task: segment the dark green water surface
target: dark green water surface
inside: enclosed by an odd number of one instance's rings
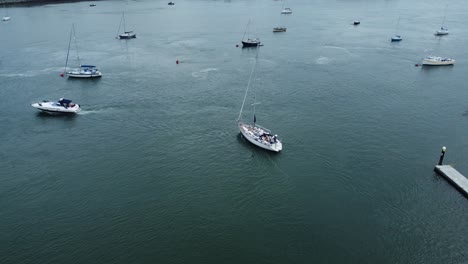
[[[449,36],[435,37],[432,33],[441,26],[446,3],[440,1],[348,0],[287,1],[285,5],[294,11],[291,15],[280,15],[282,1],[218,1],[182,0],[169,7],[165,1],[98,1],[96,7],[89,7],[89,2],[8,8],[12,20],[0,25],[0,264],[71,263],[234,263],[468,263],[468,206],[466,198],[432,171],[442,146],[448,146],[446,162],[468,175],[468,65],[468,6],[464,0],[448,1],[446,24],[450,31]],[[250,36],[259,36],[265,45],[260,49],[254,88],[257,98],[257,120],[282,138],[284,148],[281,154],[269,153],[254,147],[240,137],[235,123],[255,56],[256,50],[237,48],[250,18]],[[75,23],[78,49],[82,64],[97,64],[105,75],[99,80],[73,80],[59,77],[65,62],[71,23]],[[54,100],[62,97],[70,98],[82,106],[82,112],[73,117],[39,115],[29,104],[45,99]],[[432,55],[453,57],[458,63],[452,67],[414,67],[421,57]],[[137,39],[127,41],[115,39],[123,9],[126,13],[126,28],[137,32]],[[396,33],[399,15],[398,33],[403,37],[402,43],[390,43],[390,37]],[[244,117],[249,120],[253,93],[249,94]],[[287,32],[273,34],[272,28],[281,25],[288,26]],[[72,43],[70,64],[75,65],[76,50]],[[357,28],[351,25],[356,18],[362,21]]]

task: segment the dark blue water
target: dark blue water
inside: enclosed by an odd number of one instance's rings
[[[0,233],[0,263],[402,263],[468,263],[467,199],[432,171],[442,146],[448,146],[446,162],[468,175],[468,112],[466,80],[468,53],[467,7],[464,1],[454,0],[447,3],[436,1],[286,1],[285,6],[294,10],[291,15],[280,15],[283,1],[177,1],[173,7],[162,1],[98,1],[96,7],[89,7],[89,2],[9,8],[10,21],[0,24],[0,101]],[[237,48],[250,18],[250,36],[258,36],[265,44],[258,52],[257,74],[253,87],[257,97],[256,114],[259,123],[273,130],[283,141],[284,151],[277,155],[255,148],[240,137],[235,123],[257,50]],[[101,80],[73,80],[59,77],[65,63],[71,23],[75,23],[77,45],[82,64],[98,64],[104,75]],[[62,97],[70,98],[82,106],[82,112],[74,117],[40,116],[29,104],[45,99],[53,100]],[[420,58],[431,55],[452,57],[458,62],[452,67],[414,67]],[[137,39],[127,41],[115,39],[122,11],[126,11],[126,28],[137,32]],[[443,38],[432,35],[444,20],[451,33]],[[402,43],[391,43],[389,38],[397,32],[403,36]],[[287,25],[287,32],[272,34],[272,27]],[[251,119],[252,107],[248,102],[243,117]],[[75,63],[76,47],[72,46],[70,63]],[[362,22],[357,28],[351,25],[356,18]]]

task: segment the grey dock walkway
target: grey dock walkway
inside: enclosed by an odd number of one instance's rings
[[[464,195],[468,197],[468,179],[451,166],[449,165],[436,165],[435,170],[461,191]]]

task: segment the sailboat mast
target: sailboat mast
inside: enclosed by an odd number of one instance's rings
[[[116,38],[120,37],[119,36],[120,29],[122,24],[123,17],[123,13],[122,16],[122,17],[120,21],[118,30],[116,34]]]
[[[445,24],[446,16],[448,5],[448,3],[445,8],[444,13],[443,21],[441,26],[442,28]]]
[[[257,50],[255,60],[253,65],[251,71],[246,89],[241,107],[237,120],[238,122],[241,118],[243,110],[247,96],[249,89],[253,79],[255,78],[256,74],[256,69],[258,58],[258,48]],[[254,96],[254,116],[255,114],[255,94]],[[255,117],[254,118],[255,120]]]
[[[249,21],[244,32],[244,34],[242,40],[244,40],[246,34],[251,20],[249,18]]]
[[[67,68],[69,55],[70,50],[71,42],[73,31],[73,25],[72,23],[72,27],[70,31],[69,41],[67,53],[66,62],[64,69],[64,73],[65,73]]]
[[[78,65],[81,67],[80,57],[79,56],[78,47],[76,39],[76,33],[75,29],[74,24],[72,24],[73,36],[76,52],[77,55]]]
[[[123,11],[123,20],[124,34],[126,31],[125,22],[125,18],[124,13]]]
[[[257,62],[257,60],[255,60],[254,65],[253,63],[249,79],[246,90],[244,96],[244,97],[239,114],[237,120],[238,122],[241,118],[243,110],[247,96],[252,80],[252,76],[253,77]]]

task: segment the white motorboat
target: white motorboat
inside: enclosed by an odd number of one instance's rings
[[[425,65],[436,66],[453,65],[455,62],[455,60],[451,58],[442,57],[430,56],[428,57],[427,57],[422,60],[422,64]]]
[[[68,77],[73,78],[95,78],[102,77],[102,74],[96,66],[92,65],[81,65],[79,56],[78,55],[78,48],[76,42],[75,31],[74,24],[72,24],[72,28],[70,34],[68,49],[67,53],[66,62],[64,69],[64,71],[61,75],[62,77],[66,74]],[[72,69],[67,68],[70,53],[70,49],[72,38],[72,36],[75,41],[76,51],[76,57],[78,61],[79,67]]]
[[[43,112],[61,114],[73,114],[77,113],[81,110],[79,105],[74,103],[73,104],[71,100],[61,98],[59,101],[55,102],[45,101],[38,103],[33,103],[32,106],[33,107]]]
[[[292,12],[293,11],[289,8],[284,8],[281,12],[281,14],[291,14]]]
[[[259,147],[270,151],[279,152],[282,150],[282,144],[277,135],[273,135],[269,130],[256,124],[256,118],[255,111],[256,105],[255,100],[256,96],[254,96],[253,109],[253,124],[248,124],[241,121],[242,115],[243,110],[252,80],[256,79],[256,67],[257,63],[258,51],[257,52],[255,62],[252,68],[247,86],[242,104],[237,121],[238,126],[241,134],[250,142],[255,145]]]
[[[251,125],[240,122],[238,122],[239,129],[243,136],[250,142],[255,145],[264,149],[276,152],[280,152],[282,149],[282,142],[278,139],[277,135],[272,135],[270,131],[267,129],[255,124]]]
[[[7,21],[11,20],[11,17],[9,16],[4,16],[2,19],[2,21]]]
[[[448,35],[449,33],[448,29],[443,27],[441,27],[439,31],[438,29],[435,33],[435,35],[439,36],[442,35]]]

